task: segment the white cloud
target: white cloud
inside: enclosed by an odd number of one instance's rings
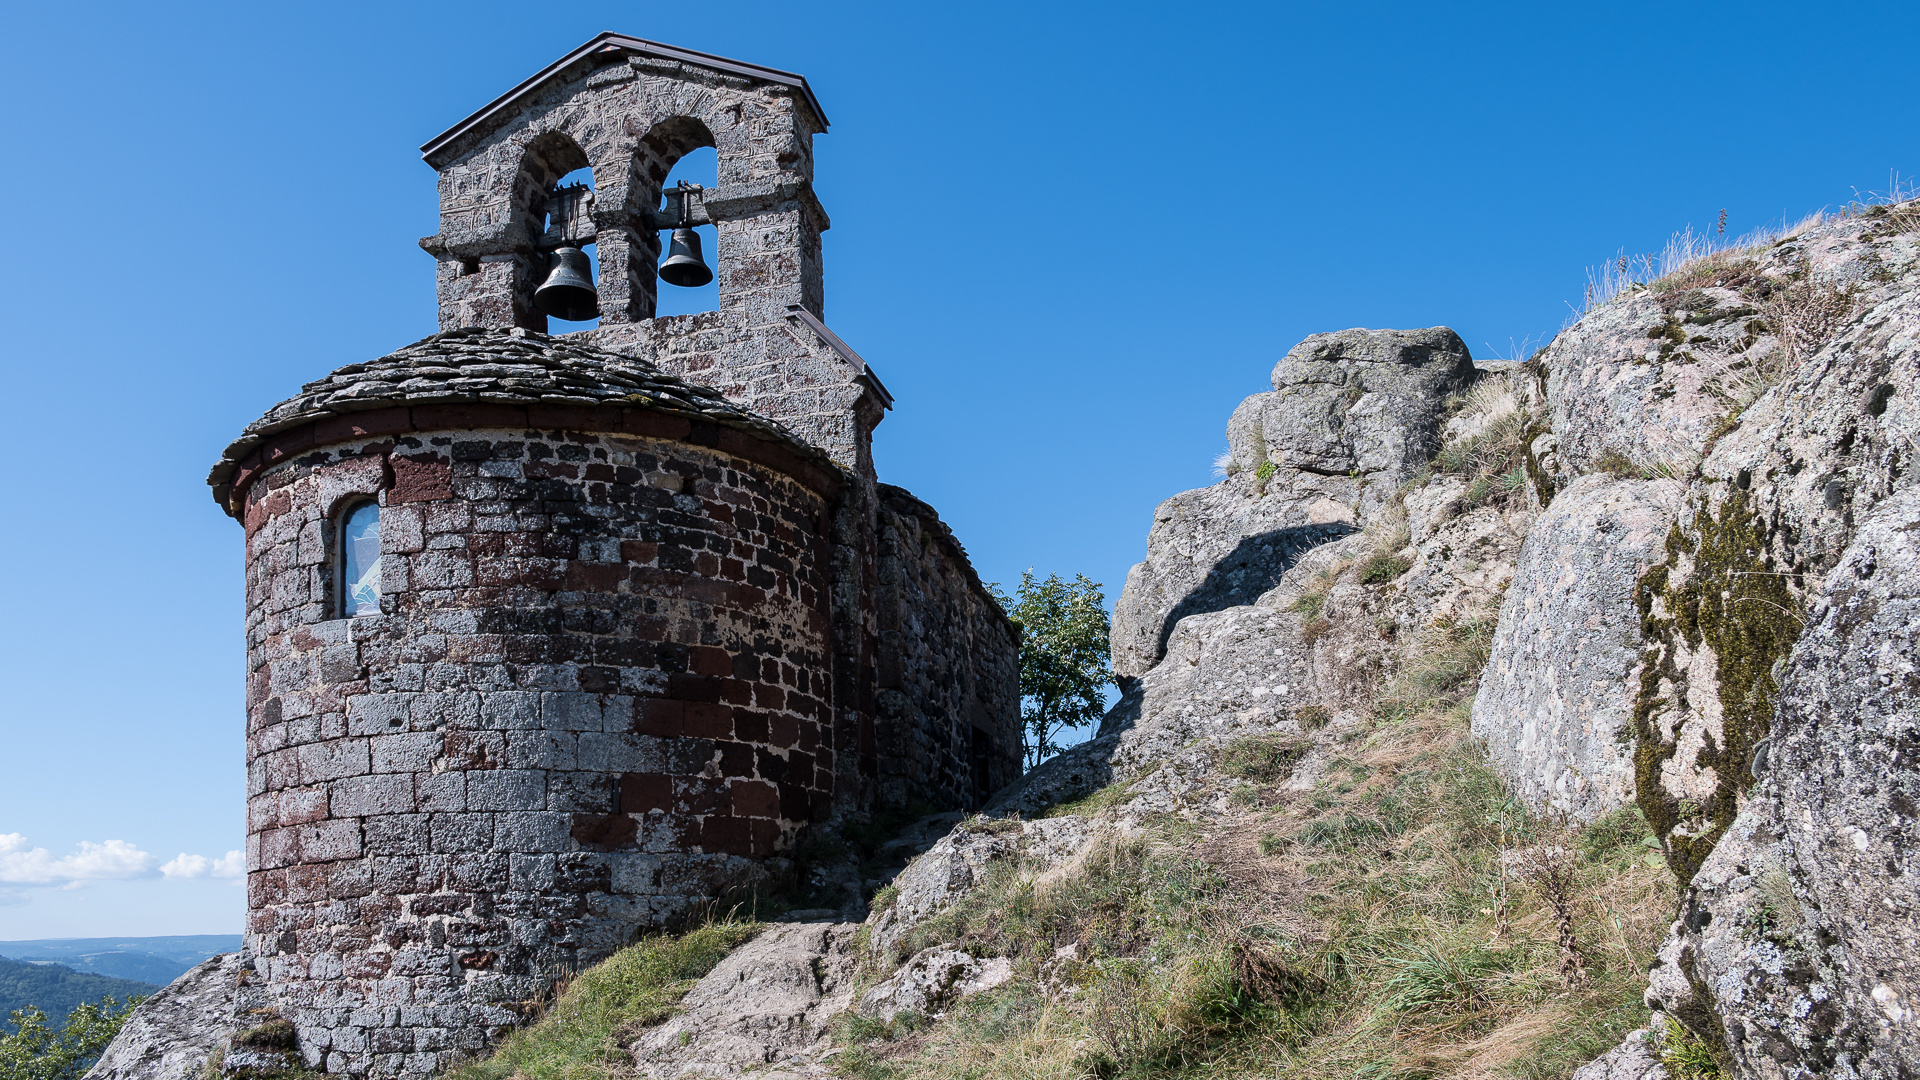
[[[218,858],[183,853],[162,865],[156,857],[123,840],[81,841],[70,855],[56,857],[46,848],[32,846],[21,833],[0,833],[0,903],[17,902],[18,889],[3,886],[29,886],[75,888],[91,882],[155,878],[182,879],[216,878],[237,880],[245,875],[244,855],[239,851],[230,851]]]
[[[56,858],[45,848],[31,847],[21,833],[0,834],[0,883],[19,885],[49,885],[70,886],[96,880],[122,880],[151,876],[154,869],[155,857],[124,841],[112,839],[100,844],[82,840],[73,854]]]
[[[245,870],[245,862],[243,852],[233,849],[218,859],[211,859],[205,856],[183,853],[159,867],[160,871],[165,877],[188,879],[206,878],[231,879],[243,877]]]

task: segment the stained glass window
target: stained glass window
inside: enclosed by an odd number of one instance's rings
[[[342,568],[343,572],[342,617],[350,617],[380,614],[380,544],[379,507],[375,502],[357,504],[347,512],[342,521]]]

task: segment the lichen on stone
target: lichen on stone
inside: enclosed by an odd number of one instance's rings
[[[1675,523],[1666,540],[1667,560],[1643,573],[1635,591],[1645,646],[1640,688],[1633,711],[1636,787],[1639,805],[1666,845],[1667,858],[1682,882],[1690,879],[1731,823],[1750,780],[1754,754],[1770,732],[1778,690],[1775,672],[1798,637],[1804,620],[1800,604],[1788,587],[1791,571],[1779,568],[1770,552],[1771,526],[1752,509],[1747,491],[1733,491],[1715,511],[1703,495],[1690,519]],[[1714,790],[1692,806],[1663,782],[1663,769],[1678,753],[1688,724],[1701,724],[1701,746],[1691,765],[1697,770],[1713,770]],[[1711,654],[1720,718],[1716,726],[1690,698],[1685,658],[1704,652]],[[1661,716],[1679,710],[1670,735],[1662,731]]]

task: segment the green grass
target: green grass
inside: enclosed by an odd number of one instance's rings
[[[1269,784],[1286,779],[1311,748],[1311,740],[1279,735],[1249,735],[1223,746],[1217,758],[1222,771],[1235,778]]]
[[[762,924],[728,919],[707,922],[683,933],[646,938],[581,973],[562,989],[536,1022],[511,1034],[490,1057],[450,1070],[450,1080],[499,1080],[511,1076],[539,1080],[600,1080],[631,1071],[631,1060],[620,1044],[644,1028],[665,1021],[693,983],[762,929]]]

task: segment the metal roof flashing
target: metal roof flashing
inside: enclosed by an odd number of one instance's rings
[[[823,132],[829,126],[825,113],[803,75],[606,31],[578,47],[420,147],[423,158],[438,169],[440,162],[435,159],[462,137],[480,129],[506,112],[514,104],[580,61],[600,53],[633,53],[675,61],[764,82],[792,86],[818,121]]]

